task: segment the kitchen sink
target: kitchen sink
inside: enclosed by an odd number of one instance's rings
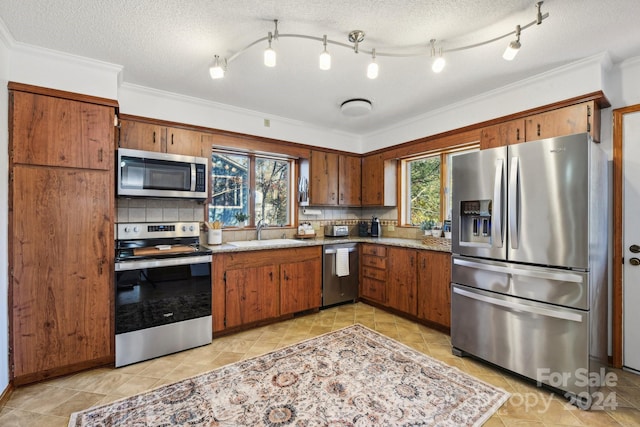
[[[238,241],[234,241],[228,242],[228,244],[239,247],[260,247],[271,246],[288,245],[299,244],[301,240],[289,239],[265,239],[263,240],[256,240]]]

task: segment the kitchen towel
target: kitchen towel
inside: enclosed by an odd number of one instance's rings
[[[349,248],[338,248],[336,251],[336,275],[339,277],[347,276],[350,274],[349,269]]]

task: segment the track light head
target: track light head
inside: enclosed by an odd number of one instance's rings
[[[225,69],[220,63],[220,60],[218,55],[214,55],[214,60],[209,70],[211,78],[214,79],[220,79],[224,77]]]
[[[324,48],[322,52],[319,57],[319,68],[322,70],[330,70],[331,66],[331,56],[327,50],[327,35],[323,35],[323,44]]]
[[[275,67],[276,63],[276,54],[275,50],[271,47],[273,36],[271,32],[269,32],[268,35],[268,42],[269,44],[267,49],[265,49],[264,54],[264,65],[268,67]]]
[[[372,52],[372,62],[368,65],[367,72],[367,77],[370,79],[376,79],[378,76],[379,68],[377,63],[376,62],[376,56],[375,49],[373,49]]]
[[[519,51],[520,47],[521,47],[520,38],[521,29],[520,25],[518,25],[515,32],[516,34],[516,40],[510,42],[503,54],[504,59],[509,61],[513,60]]]

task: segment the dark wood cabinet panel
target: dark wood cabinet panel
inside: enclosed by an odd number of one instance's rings
[[[12,233],[10,261],[12,271],[11,284],[12,341],[14,373],[16,384],[44,378],[57,369],[82,365],[94,361],[99,365],[113,357],[113,330],[112,326],[113,276],[113,177],[111,171],[40,167],[17,165],[13,167],[10,222]]]
[[[278,304],[279,271],[277,265],[266,265],[268,266],[250,267],[226,270],[226,284],[225,301],[226,327],[233,327],[275,317],[279,315]]]
[[[361,206],[361,193],[362,189],[361,180],[361,158],[357,156],[340,155],[338,171],[339,175],[338,181],[339,185],[339,197],[338,204],[346,206]]]
[[[169,127],[167,130],[167,136],[166,149],[167,153],[179,154],[200,157],[205,157],[210,156],[211,147],[209,146],[206,154],[204,153],[203,146],[203,133],[186,129]]]
[[[10,96],[10,132],[13,142],[10,153],[13,164],[25,164],[107,170],[113,170],[114,117],[116,111],[112,107],[23,92],[11,91]]]
[[[384,199],[384,162],[381,154],[373,154],[375,155],[364,156],[362,159],[362,206],[382,206]]]
[[[388,283],[387,302],[388,306],[406,313],[413,315],[417,315],[417,250],[392,247],[388,249],[388,266],[387,271]]]
[[[420,251],[418,259],[419,276],[418,285],[418,317],[441,325],[446,327],[450,327],[450,303],[451,257],[450,253],[429,251]]]
[[[165,126],[150,123],[128,120],[120,120],[120,139],[119,146],[125,148],[185,155],[200,157],[209,155],[212,146],[208,144],[209,140],[205,142],[204,133],[192,130]],[[207,150],[204,149],[206,144]]]
[[[319,253],[317,258],[303,261],[285,263],[280,265],[281,272],[280,301],[281,315],[299,312],[320,307],[322,304],[322,263]]]
[[[312,150],[310,164],[310,205],[338,205],[338,154],[322,151]]]
[[[527,117],[525,121],[526,127],[526,139],[529,141],[578,133],[589,132],[595,141],[600,141],[600,114],[599,109],[595,101],[590,101]]]
[[[147,123],[128,120],[120,120],[120,139],[119,146],[125,148],[149,151],[166,152],[166,127],[154,124]]]
[[[480,149],[485,149],[492,148],[525,142],[525,119],[519,119],[503,123],[501,123],[482,129],[480,143]]]
[[[363,277],[361,283],[361,297],[386,305],[386,282],[378,280],[368,277]]]

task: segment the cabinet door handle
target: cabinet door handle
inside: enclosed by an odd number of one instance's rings
[[[413,267],[414,265],[414,258],[412,255],[410,258],[410,266]]]
[[[269,276],[271,281],[273,280],[273,272],[269,272]]]
[[[516,131],[516,140],[519,141],[520,139],[520,132],[519,127]]]
[[[541,126],[539,122],[537,125],[537,136],[540,137],[541,135]]]
[[[422,267],[424,270],[426,267],[426,259],[423,258]]]
[[[152,141],[155,145],[156,141],[156,133],[154,130],[153,134],[153,138]]]
[[[98,150],[98,162],[103,162],[103,150],[102,148]]]

